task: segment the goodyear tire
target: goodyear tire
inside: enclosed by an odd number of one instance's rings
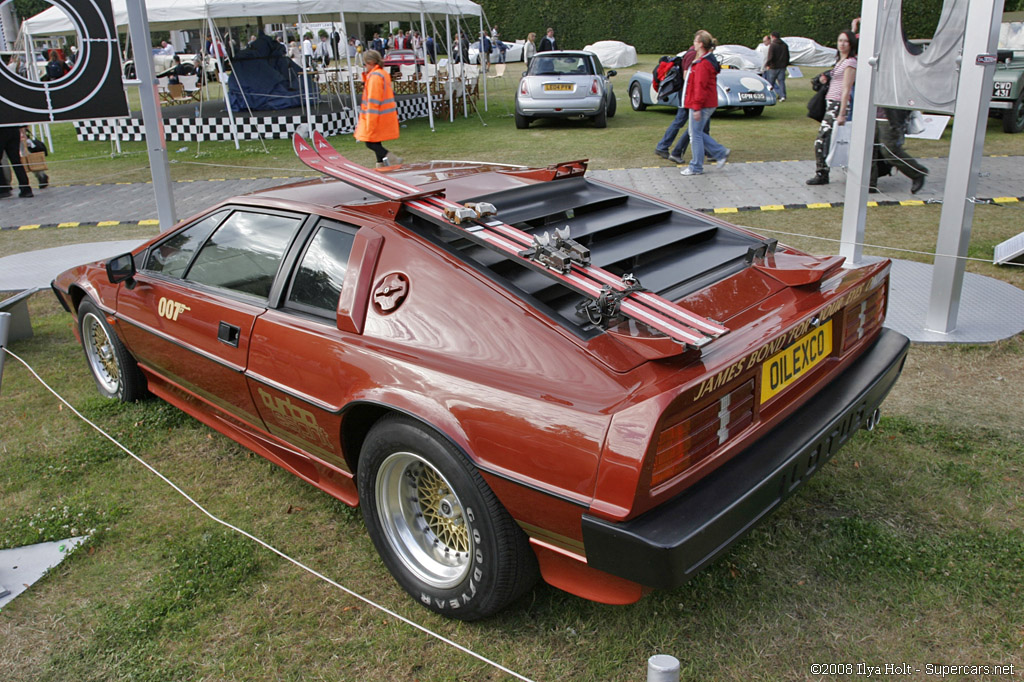
[[[1011,134],[1020,133],[1024,128],[1024,87],[1015,101],[1011,109],[1002,111],[1002,124],[1004,132]]]
[[[443,616],[469,621],[495,614],[530,588],[537,578],[536,561],[526,536],[502,506],[471,463],[448,442],[408,417],[386,417],[373,427],[365,440],[359,460],[357,478],[362,514],[370,536],[378,552],[393,577],[418,602]]]
[[[134,359],[122,343],[114,331],[106,321],[104,313],[90,300],[84,300],[80,305],[78,311],[78,322],[82,346],[85,352],[89,367],[101,394],[108,398],[128,402],[136,401],[146,395],[146,382]]]
[[[642,93],[639,84],[635,83],[630,88],[629,92],[631,108],[635,111],[646,111],[647,106],[643,101]]]

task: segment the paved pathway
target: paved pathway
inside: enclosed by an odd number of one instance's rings
[[[652,154],[652,166],[643,168],[591,171],[591,176],[669,199],[676,203],[701,210],[756,209],[763,207],[795,207],[825,203],[835,205],[844,202],[845,172],[835,171],[830,186],[807,186],[804,181],[814,174],[813,161],[789,161],[727,164],[723,167],[708,166],[703,176],[684,177],[669,163],[655,165],[659,160]],[[135,223],[156,219],[155,198],[150,184],[135,183],[122,185],[56,186],[40,191],[31,199],[9,198],[0,201],[0,228],[11,229],[26,226],[48,226],[70,223]],[[286,183],[288,178],[182,182],[173,183],[173,190],[178,218],[187,217],[224,198]],[[986,200],[1006,198],[1024,200],[1024,157],[983,157],[977,197]],[[930,170],[930,176],[923,190],[917,195],[909,194],[910,181],[901,175],[882,177],[878,183],[882,193],[868,197],[881,204],[904,201],[941,201],[947,166],[947,158],[923,159]]]

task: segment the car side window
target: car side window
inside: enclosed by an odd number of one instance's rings
[[[302,217],[242,211],[235,211],[223,223],[202,247],[186,275],[186,280],[264,298],[268,297],[285,251],[302,222]]]
[[[355,229],[332,222],[323,221],[309,242],[296,270],[287,298],[287,304],[302,309],[307,307],[319,314],[325,313],[334,317],[348,266],[348,261],[355,235]]]
[[[142,269],[172,277],[181,277],[196,252],[214,230],[227,215],[230,212],[225,210],[216,212],[186,228],[177,232],[161,243],[150,250],[145,264]]]

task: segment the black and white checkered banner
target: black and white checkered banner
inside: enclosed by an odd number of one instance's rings
[[[110,0],[48,0],[61,9],[70,17],[79,37],[79,56],[69,72],[51,81],[36,81],[17,74],[13,70],[0,66],[0,125],[15,125],[54,121],[77,120],[126,115],[128,111],[120,72],[119,45]]]
[[[229,140],[233,137],[229,118],[224,116],[188,118],[163,118],[166,139],[173,142],[182,141],[206,141]],[[239,117],[235,120],[240,139],[290,139],[299,129],[307,124],[306,116],[299,114],[277,115],[269,113],[263,116]],[[141,118],[117,117],[76,123],[77,139],[81,141],[113,140],[128,141],[141,141],[145,139],[144,128]],[[313,126],[323,134],[329,136],[355,132],[356,116],[349,110],[313,115]],[[396,97],[399,117],[401,121],[427,116],[427,100],[425,95],[403,96]]]

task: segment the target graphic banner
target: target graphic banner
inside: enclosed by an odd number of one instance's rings
[[[127,115],[128,111],[120,73],[119,47],[110,0],[49,0],[52,4],[64,10],[73,22],[79,36],[79,55],[71,70],[60,78],[50,81],[36,81],[20,76],[10,69],[0,66],[0,125],[13,125],[45,122],[78,120]]]

